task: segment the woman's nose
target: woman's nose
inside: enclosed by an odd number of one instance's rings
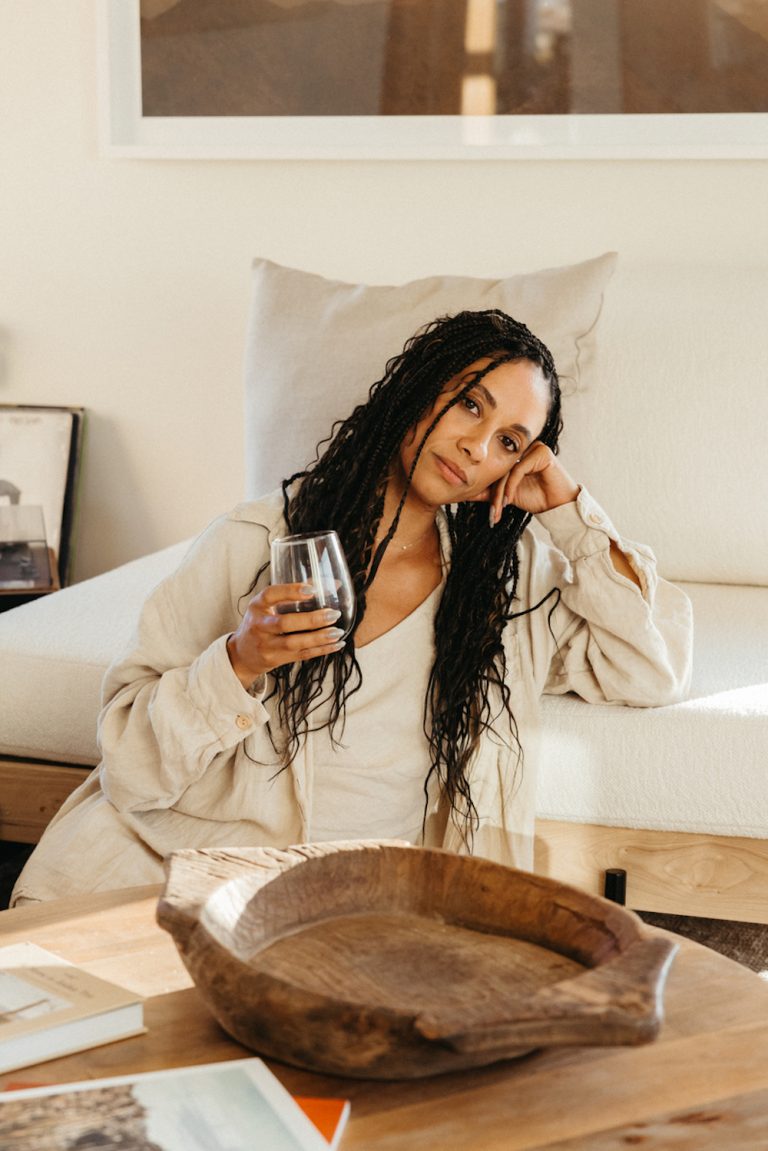
[[[463,436],[458,443],[458,448],[474,462],[480,462],[486,457],[488,448],[484,437],[479,437]]]

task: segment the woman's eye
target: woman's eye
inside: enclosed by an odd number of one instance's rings
[[[476,401],[468,396],[464,396],[462,402],[466,409],[472,412],[476,413],[479,411],[479,407]]]
[[[513,439],[507,436],[501,436],[500,438],[503,446],[506,450],[512,453],[519,451],[519,444]]]

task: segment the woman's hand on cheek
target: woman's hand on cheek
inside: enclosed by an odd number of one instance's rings
[[[505,506],[511,504],[530,514],[537,514],[573,501],[577,498],[580,488],[562,466],[552,451],[543,443],[535,442],[513,466],[510,471],[493,484],[471,498],[475,501],[489,502],[490,507],[489,516],[492,527],[499,522]]]
[[[501,516],[504,506],[504,497],[509,472],[490,486],[467,498],[466,502],[484,502],[489,504],[490,525],[494,526]]]
[[[538,514],[576,500],[581,488],[567,472],[552,451],[542,442],[534,442],[514,465],[503,481],[502,507],[511,504],[530,514]],[[491,507],[498,510],[498,502],[494,500]],[[501,518],[499,509],[494,522]]]

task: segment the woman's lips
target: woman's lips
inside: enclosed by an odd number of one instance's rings
[[[438,469],[447,482],[455,486],[462,486],[468,484],[468,479],[466,474],[459,466],[445,460],[438,455],[434,455]]]

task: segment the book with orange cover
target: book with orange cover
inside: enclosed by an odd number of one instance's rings
[[[57,1085],[35,1086],[20,1080],[0,1093],[0,1148],[18,1147],[20,1151],[64,1151],[75,1146],[98,1146],[105,1151],[131,1146],[151,1146],[161,1151],[249,1151],[260,1145],[273,1151],[328,1151],[328,1143],[316,1126],[261,1059],[250,1057],[217,1063],[165,1069]]]
[[[350,1112],[350,1101],[338,1098],[322,1098],[294,1096],[296,1101],[305,1113],[312,1121],[329,1144],[331,1151],[336,1151],[339,1145],[343,1131],[347,1123]]]
[[[337,1151],[342,1135],[350,1114],[350,1102],[346,1099],[293,1096],[296,1102],[312,1122],[329,1145],[330,1151]],[[17,1080],[6,1083],[4,1091],[25,1090],[43,1086],[41,1083]]]

